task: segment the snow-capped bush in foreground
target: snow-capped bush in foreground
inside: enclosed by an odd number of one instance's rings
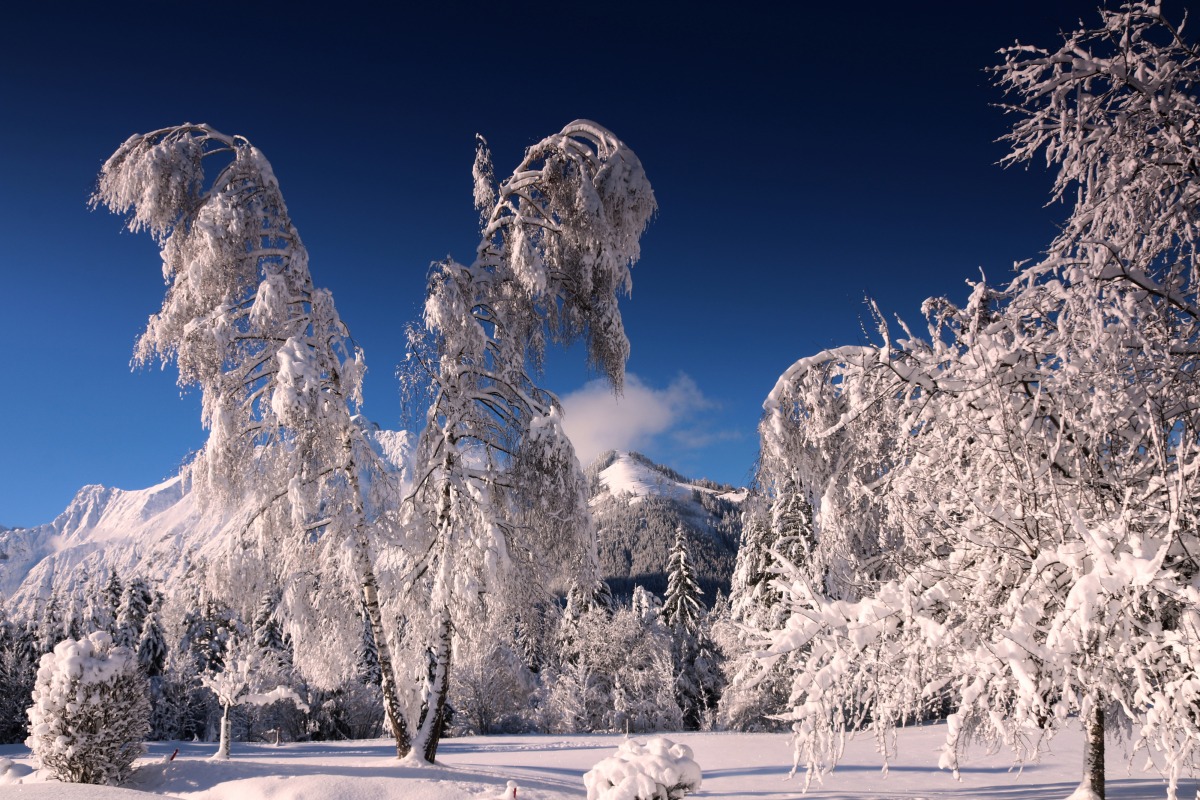
[[[115,647],[108,632],[96,632],[80,640],[64,640],[42,657],[32,696],[33,704],[28,710],[31,734],[26,742],[41,766],[62,781],[97,784],[116,784],[129,776],[133,762],[143,751],[143,741],[148,731],[149,709],[145,678],[138,672],[136,654],[129,647]]]
[[[701,769],[692,758],[691,748],[662,737],[655,737],[642,744],[633,739],[622,743],[616,754],[597,763],[584,777],[588,800],[677,800],[700,788],[702,779]]]

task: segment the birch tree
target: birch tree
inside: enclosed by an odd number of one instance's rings
[[[814,511],[815,557],[806,565],[778,557],[791,614],[765,661],[797,659],[791,699],[797,758],[812,777],[835,761],[848,730],[870,729],[887,755],[892,729],[946,701],[952,706],[941,765],[956,770],[962,747],[972,738],[1011,748],[1018,761],[1029,758],[1070,719],[1081,719],[1088,740],[1078,798],[1104,797],[1104,733],[1116,726],[1131,727],[1136,744],[1159,753],[1172,799],[1182,773],[1195,766],[1200,625],[1196,525],[1200,392],[1195,380],[1199,314],[1196,250],[1200,120],[1193,94],[1200,75],[1196,51],[1154,3],[1136,2],[1102,14],[1099,26],[1069,32],[1056,50],[1011,47],[997,73],[1015,115],[1008,164],[1044,157],[1055,172],[1054,197],[1072,203],[1069,219],[1043,259],[1024,265],[1008,286],[976,285],[963,308],[944,300],[926,301],[924,335],[879,322],[880,345],[833,349],[793,364],[769,396],[761,430],[767,470],[798,478]]]
[[[432,401],[414,459],[414,489],[405,508],[412,528],[408,584],[431,612],[415,647],[429,649],[433,664],[415,717],[414,758],[434,760],[448,688],[454,625],[459,621],[515,598],[509,590],[532,591],[567,564],[580,573],[595,573],[595,546],[586,506],[586,481],[562,428],[557,398],[535,383],[547,344],[584,341],[590,363],[620,390],[628,351],[617,296],[631,287],[630,267],[639,257],[639,238],[656,207],[652,191],[635,153],[603,127],[580,120],[529,148],[514,173],[495,187],[489,151],[481,139],[474,171],[483,231],[473,264],[467,266],[449,260],[433,265],[422,327],[411,330],[413,372],[432,387]]]
[[[330,293],[313,285],[306,250],[291,220],[268,159],[244,137],[225,135],[206,125],[184,124],[130,137],[104,165],[92,203],[126,215],[130,231],[147,231],[160,246],[166,293],[161,311],[151,316],[135,350],[134,363],[171,362],[178,366],[180,386],[199,387],[208,441],[188,471],[212,515],[242,509],[247,550],[237,543],[230,551],[259,553],[282,586],[299,667],[320,683],[334,684],[346,669],[338,654],[352,654],[361,627],[353,622],[361,595],[379,644],[384,701],[399,752],[407,751],[407,727],[401,712],[387,646],[374,563],[377,514],[389,482],[354,412],[361,402],[362,354],[338,315]]]

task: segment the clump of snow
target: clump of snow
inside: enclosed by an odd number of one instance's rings
[[[41,659],[28,713],[31,731],[26,743],[40,766],[60,781],[97,784],[115,784],[129,777],[134,762],[144,751],[143,740],[148,732],[149,707],[145,679],[138,670],[136,655],[129,647],[114,647],[111,635],[106,632],[96,632],[80,640],[65,639]]]
[[[622,743],[616,754],[597,763],[584,777],[588,800],[677,800],[701,787],[702,772],[692,757],[693,752],[687,745],[675,743],[663,737],[654,737],[643,744],[631,739]]]

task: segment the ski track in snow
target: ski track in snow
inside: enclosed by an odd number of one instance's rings
[[[471,737],[443,740],[437,766],[415,767],[398,764],[390,741],[294,743],[278,747],[256,743],[234,743],[230,761],[212,762],[215,743],[154,742],[135,780],[125,790],[43,782],[40,775],[24,774],[25,785],[0,785],[0,797],[24,800],[133,800],[155,796],[199,800],[490,800],[501,797],[508,779],[519,783],[518,800],[577,800],[586,796],[581,776],[596,763],[615,752],[623,736],[578,734],[569,736],[535,735]],[[1061,733],[1041,762],[1013,769],[1006,755],[969,751],[958,781],[936,767],[937,752],[946,731],[942,724],[900,731],[897,753],[885,777],[873,740],[867,737],[850,741],[841,765],[803,797],[830,800],[1062,800],[1074,790],[1081,772],[1083,740],[1077,729]],[[802,797],[803,775],[788,779],[791,754],[788,734],[668,733],[664,736],[691,746],[704,775],[702,789],[691,797],[760,800],[780,800]],[[1107,797],[1111,800],[1147,800],[1166,797],[1166,784],[1157,773],[1132,769],[1120,743],[1109,742]],[[16,774],[30,761],[26,748],[5,745],[0,754],[17,762]],[[1194,797],[1200,782],[1190,779],[1180,782],[1179,798]],[[181,752],[173,763],[161,763],[177,746]],[[1141,754],[1131,761],[1140,766],[1146,759]]]

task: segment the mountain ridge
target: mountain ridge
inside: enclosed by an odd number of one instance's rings
[[[171,583],[185,579],[190,570],[218,552],[237,513],[217,519],[203,513],[187,479],[181,475],[144,489],[129,490],[92,484],[81,487],[67,507],[50,523],[26,528],[0,528],[0,596],[16,607],[32,607],[58,589],[70,591],[89,576],[115,571],[123,577],[139,576],[155,582]],[[636,452],[608,451],[585,469],[599,542],[603,575],[618,595],[628,596],[636,583],[662,595],[665,591],[666,554],[674,540],[676,527],[682,527],[692,547],[702,586],[710,603],[718,588],[727,591],[739,534],[734,525],[745,490],[701,479],[691,479]],[[403,471],[411,438],[405,432],[373,430],[370,436],[387,462]]]

